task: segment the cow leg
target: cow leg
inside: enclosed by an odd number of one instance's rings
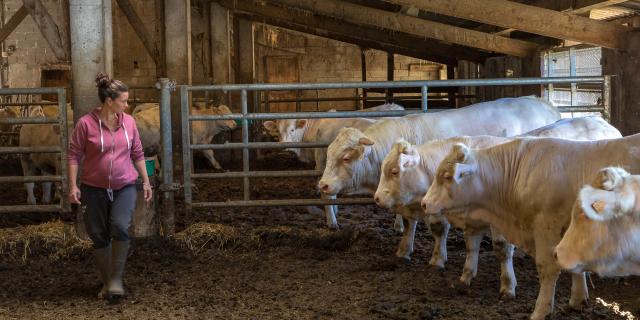
[[[50,204],[51,202],[51,196],[52,182],[43,182],[42,185],[42,193],[43,191],[42,199],[42,203],[45,204]]]
[[[553,311],[556,282],[560,273],[560,269],[555,262],[553,256],[553,245],[560,241],[554,237],[549,237],[548,230],[541,231],[540,228],[534,228],[535,240],[535,257],[540,287],[534,310],[530,317],[531,320],[542,320]]]
[[[407,260],[411,260],[411,255],[413,252],[414,247],[415,233],[417,225],[417,220],[412,219],[408,219],[408,226],[404,230],[402,239],[400,243],[396,252],[396,256],[403,259]]]
[[[586,277],[584,272],[579,273],[571,273],[572,278],[571,295],[570,299],[569,304],[573,309],[580,310],[583,304],[586,304],[588,301],[588,288],[586,284]]]
[[[472,279],[476,276],[477,272],[478,264],[478,258],[479,254],[480,246],[483,236],[483,230],[475,230],[471,228],[464,229],[464,236],[466,248],[466,257],[462,275],[461,276],[460,281],[466,285],[469,286]]]
[[[400,233],[404,233],[405,230],[403,217],[399,214],[396,214],[394,224],[394,230],[395,230]]]
[[[220,170],[222,169],[221,165],[218,163],[214,156],[214,154],[213,150],[203,150],[204,155],[209,161],[214,168]]]
[[[494,252],[500,263],[501,269],[500,284],[500,293],[503,298],[514,298],[516,294],[515,290],[517,283],[513,267],[513,261],[514,245],[506,241],[506,239],[501,235],[492,230],[492,238]]]
[[[427,223],[428,223],[431,233],[435,240],[434,247],[431,259],[429,263],[430,265],[435,266],[439,268],[443,268],[447,260],[447,253],[446,242],[450,226],[449,222],[444,217],[440,218],[434,218],[433,216],[429,216]]]
[[[324,207],[326,218],[326,223],[329,228],[334,229],[340,228],[337,222],[336,216],[338,212],[338,205],[330,205]],[[318,170],[323,171],[326,165],[326,149],[320,148],[315,148],[314,153],[315,169]],[[337,197],[334,195],[325,197],[323,193],[322,199],[331,199],[335,200]]]
[[[26,154],[21,156],[21,164],[24,176],[36,176],[36,171],[33,162],[28,154]],[[27,194],[27,203],[30,205],[36,205],[36,199],[34,193],[34,187],[35,183],[31,182],[24,183]]]

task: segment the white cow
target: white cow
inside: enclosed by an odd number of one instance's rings
[[[418,205],[432,182],[438,165],[456,143],[463,143],[472,148],[484,148],[510,141],[510,138],[486,136],[474,136],[472,137],[458,137],[429,142],[418,146],[414,146],[403,140],[394,144],[390,152],[383,161],[380,181],[373,200],[380,206],[386,208],[393,208],[397,206],[413,206]],[[581,117],[583,118],[564,119],[522,135],[542,136],[581,140],[595,140],[603,138],[617,138],[622,137],[619,131],[599,117]],[[465,264],[460,281],[468,285],[477,272],[477,266],[480,243],[484,234],[489,231],[489,224],[470,218],[474,216],[473,209],[466,208],[462,210],[447,211],[447,219],[456,227],[464,230],[467,252]],[[516,283],[512,265],[513,245],[507,243],[501,235],[494,233],[494,249],[501,263],[501,294],[514,297]],[[440,221],[444,226],[444,234],[435,237],[435,244],[431,260],[432,264],[443,268],[447,258],[446,240],[449,224],[446,218],[441,217]],[[413,247],[414,229],[408,239],[403,239],[398,250],[405,252],[410,251],[402,248],[407,246]],[[418,220],[414,216],[405,216],[409,220]]]
[[[553,247],[561,240],[563,229],[569,225],[572,207],[579,189],[582,185],[591,181],[600,168],[617,164],[634,173],[640,171],[640,133],[626,138],[592,141],[579,141],[548,138],[521,138],[490,148],[474,150],[463,144],[457,144],[439,165],[433,182],[421,203],[426,213],[439,213],[443,210],[471,206],[486,209],[475,218],[489,224],[509,241],[534,256],[538,270],[540,289],[532,319],[542,319],[553,311],[555,284],[561,268],[554,262]],[[588,297],[584,273],[572,273],[573,282],[569,306],[579,307]]]
[[[518,98],[507,98],[477,104],[463,108],[433,113],[409,115],[401,118],[380,120],[363,132],[353,128],[343,128],[328,148],[326,166],[318,187],[323,194],[334,196],[341,192],[349,194],[362,193],[373,194],[378,186],[382,161],[395,142],[401,138],[415,144],[422,144],[432,140],[464,135],[486,134],[499,136],[520,134],[557,121],[561,117],[556,109],[547,102],[533,97],[522,97]],[[412,221],[410,226],[404,230],[404,238],[411,237],[411,230],[415,230],[416,221]],[[400,250],[395,253],[400,257],[408,257],[414,248],[407,246],[407,253]],[[441,234],[445,231],[434,224],[432,233]],[[402,209],[419,211],[419,207]]]
[[[265,121],[263,125],[268,131],[272,135],[278,138],[280,142],[312,142],[329,143],[336,137],[340,129],[347,127],[356,128],[363,131],[377,121],[370,118],[326,118],[324,119],[287,119],[272,121]],[[326,159],[326,148],[288,148],[284,150],[293,152],[297,155],[298,159],[307,163],[315,163],[316,170],[324,170]],[[336,217],[337,211],[337,206],[325,206],[326,225],[330,228],[339,228]],[[359,111],[374,111],[405,110],[402,106],[391,103],[378,106]],[[323,193],[322,198],[335,199],[335,196],[325,196]]]
[[[20,130],[19,141],[19,147],[43,147],[60,146],[60,130],[59,125],[53,124],[23,124]],[[60,154],[56,153],[31,153],[31,154],[21,154],[21,164],[24,176],[47,175],[61,175],[61,169]],[[46,106],[45,108],[37,107],[30,108],[30,117],[57,117],[59,112],[57,106]],[[35,183],[31,182],[24,183],[27,194],[27,203],[32,205],[36,204],[36,199],[33,191]],[[43,190],[42,203],[47,204],[51,202],[51,182],[43,182]],[[73,132],[73,111],[69,103],[67,105],[67,133]]]
[[[160,141],[160,123],[159,104],[153,107],[149,107],[133,114],[135,120],[140,134],[142,144],[144,148],[145,156],[160,155],[161,146]],[[216,120],[212,121],[195,121],[191,122],[191,144],[209,144],[215,135],[225,130],[234,130],[236,126],[235,120]],[[191,108],[191,115],[216,115],[231,114],[230,110],[226,105],[221,105],[217,107],[207,108]],[[214,168],[219,169],[223,169],[216,160],[212,149],[202,150],[202,152]]]
[[[569,227],[555,250],[555,256],[558,263],[562,268],[574,272],[578,272],[586,270],[595,272],[602,276],[613,276],[640,275],[640,175],[630,175],[626,170],[616,167],[610,167],[600,170],[594,181],[581,189],[574,204]]]

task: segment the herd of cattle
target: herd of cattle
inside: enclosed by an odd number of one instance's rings
[[[535,97],[501,99],[452,110],[376,120],[368,118],[322,119],[290,119],[264,122],[264,128],[282,142],[329,142],[328,148],[290,149],[301,161],[312,162],[324,173],[316,186],[324,198],[331,199],[340,194],[371,194],[378,206],[388,209],[396,215],[396,229],[404,234],[395,255],[409,260],[413,251],[417,222],[423,219],[428,225],[435,242],[430,264],[442,268],[447,260],[446,238],[451,225],[464,231],[466,247],[466,259],[460,281],[468,285],[476,275],[480,243],[484,234],[490,234],[496,255],[501,264],[500,293],[506,297],[515,297],[517,284],[512,263],[514,248],[518,247],[535,258],[540,284],[539,294],[531,319],[542,319],[553,310],[556,279],[563,268],[572,274],[570,306],[578,308],[588,299],[585,272],[590,271],[606,276],[640,274],[640,199],[640,176],[632,176],[640,173],[640,133],[623,138],[619,131],[599,117],[561,119],[559,112],[546,101]],[[156,103],[137,106],[133,112],[147,156],[160,155],[159,108]],[[19,145],[26,147],[59,145],[59,128],[54,125],[32,124],[20,127]],[[24,175],[59,174],[59,154],[24,154],[21,159]],[[192,144],[210,143],[216,133],[236,128],[234,120],[192,122]],[[232,112],[225,105],[214,108],[194,105],[191,114],[227,114]],[[57,116],[57,106],[29,108],[27,117]],[[337,206],[325,206],[327,227],[337,228]],[[51,202],[51,183],[44,185],[42,203]],[[204,150],[204,154],[214,168],[221,169],[211,150]],[[401,105],[385,104],[369,110],[402,110]],[[26,183],[29,204],[36,204],[32,183]],[[2,108],[0,117],[15,117],[19,115],[5,115],[7,108]],[[68,118],[74,118],[68,106]]]
[[[512,263],[514,247],[518,247],[535,258],[540,284],[539,294],[531,319],[543,319],[553,311],[556,279],[563,268],[572,274],[570,306],[579,309],[588,298],[585,271],[592,271],[604,276],[640,274],[640,199],[640,176],[630,175],[640,173],[640,134],[625,137],[600,117],[561,119],[557,110],[546,101],[533,97],[501,99],[453,110],[372,121],[368,119],[357,122],[353,119],[297,120],[281,120],[264,123],[265,127],[285,142],[330,142],[328,149],[315,149],[313,154],[291,149],[305,161],[316,161],[316,166],[324,171],[317,187],[326,199],[341,194],[372,194],[376,203],[406,220],[396,218],[396,227],[404,233],[396,253],[399,258],[411,259],[417,222],[424,218],[436,242],[430,264],[442,268],[447,260],[446,239],[451,225],[464,231],[467,253],[460,281],[468,285],[476,275],[480,242],[484,234],[490,232],[501,268],[500,293],[506,297],[515,297],[517,284]],[[325,209],[327,226],[337,228],[336,208],[328,205]],[[382,105],[379,109],[398,108],[394,105]]]

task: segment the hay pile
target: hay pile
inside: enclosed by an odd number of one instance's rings
[[[0,229],[0,255],[5,255],[14,260],[21,260],[23,264],[27,262],[28,257],[37,254],[46,254],[48,258],[54,261],[63,258],[67,258],[75,253],[81,253],[87,251],[91,246],[91,241],[81,239],[77,236],[73,225],[63,223],[59,220],[37,225],[31,225],[13,228],[8,228]]]
[[[220,224],[206,223],[195,223],[175,235],[175,240],[182,245],[186,247],[196,255],[203,251],[206,247],[211,246],[221,250],[237,247],[242,242],[241,235],[234,227]]]

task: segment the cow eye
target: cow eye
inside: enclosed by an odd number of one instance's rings
[[[395,176],[398,175],[399,172],[398,168],[394,168],[391,170],[391,174]]]
[[[443,176],[444,178],[444,179],[448,180],[452,180],[452,174],[448,172],[445,172]]]

